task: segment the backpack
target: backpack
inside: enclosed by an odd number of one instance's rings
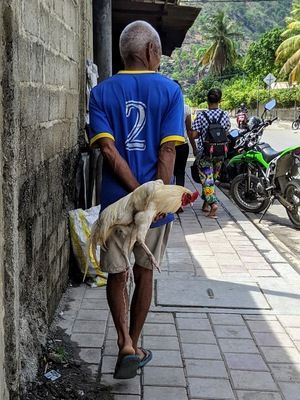
[[[203,143],[204,149],[204,154],[210,158],[226,158],[228,151],[228,140],[227,135],[225,130],[221,124],[221,120],[224,114],[223,110],[216,122],[215,118],[211,121],[205,111],[203,111],[203,115],[209,124],[206,136]]]

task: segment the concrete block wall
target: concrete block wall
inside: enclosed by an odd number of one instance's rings
[[[85,105],[85,60],[92,57],[92,0],[2,0],[3,8],[0,14],[0,26],[4,27],[4,49],[5,57],[2,102],[5,110],[3,118],[4,131],[1,135],[0,165],[3,158],[4,180],[3,200],[4,224],[4,276],[2,281],[0,263],[0,387],[1,381],[1,281],[4,282],[4,310],[10,317],[4,319],[5,341],[5,358],[7,381],[11,398],[17,398],[21,388],[36,375],[40,346],[45,340],[47,329],[62,293],[67,283],[70,242],[68,234],[68,210],[73,208],[75,175],[79,144],[83,133]],[[0,218],[1,214],[1,195],[0,191]]]
[[[8,395],[6,381],[5,367],[4,334],[4,317],[5,313],[4,306],[4,271],[3,252],[4,234],[3,217],[4,219],[3,210],[3,196],[2,192],[3,178],[2,160],[1,153],[2,144],[3,126],[3,110],[2,101],[0,101],[0,399],[4,400],[8,400]],[[0,42],[0,83],[2,80],[3,74],[4,49],[2,39]],[[2,38],[4,33],[3,28],[3,24],[0,24],[0,37]],[[0,99],[2,99],[2,87],[0,84]],[[0,15],[2,15],[2,4],[0,1]]]

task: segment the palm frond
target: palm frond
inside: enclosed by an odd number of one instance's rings
[[[299,50],[295,52],[292,56],[287,59],[280,71],[281,75],[285,76],[289,75],[289,81],[292,82],[300,82],[300,48]]]

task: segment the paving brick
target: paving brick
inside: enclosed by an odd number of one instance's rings
[[[211,320],[214,325],[245,325],[245,324],[242,317],[240,315],[232,314],[215,314],[209,313]]]
[[[103,345],[104,339],[104,335],[102,334],[98,334],[92,333],[94,334],[80,333],[75,333],[71,335],[71,340],[77,343],[79,347],[84,347],[99,348]]]
[[[78,299],[82,300],[83,297],[85,293],[86,287],[85,285],[79,285],[81,286],[73,287],[69,287],[67,293],[69,299]]]
[[[110,374],[114,372],[117,359],[117,357],[113,356],[104,356],[102,360],[101,373],[106,374]]]
[[[210,323],[209,323],[208,319],[197,319],[181,318],[177,318],[177,325],[180,330],[206,330],[210,331],[211,329]]]
[[[109,327],[109,329],[108,329],[106,338],[109,340],[117,340],[117,333],[115,327],[113,326],[114,327]]]
[[[151,386],[144,386],[144,392],[143,399],[146,400],[188,400],[187,392],[185,388],[177,387],[171,388],[173,387]]]
[[[247,354],[229,353],[225,353],[224,355],[229,369],[239,370],[262,371],[268,371],[268,368],[263,359],[259,354]]]
[[[144,386],[160,386],[163,381],[164,386],[168,386],[185,387],[186,385],[183,369],[181,368],[159,367],[155,367],[147,366],[147,368],[144,368]]]
[[[187,374],[188,377],[199,377],[206,378],[204,377],[225,378],[229,378],[223,361],[209,360],[186,359],[185,362]]]
[[[279,385],[282,392],[285,400],[299,400],[300,386],[300,384],[299,383],[295,383],[279,382]]]
[[[300,327],[300,316],[292,315],[279,315],[278,318],[282,324],[286,327],[296,327],[294,328]]]
[[[297,349],[300,351],[300,341],[294,341],[294,343]]]
[[[205,344],[186,344],[182,344],[184,358],[195,359],[215,360],[219,360],[222,359],[220,352],[220,351],[217,345]]]
[[[104,334],[106,326],[106,325],[105,321],[94,321],[76,320],[74,324],[72,332],[75,333],[100,333]]]
[[[71,335],[74,323],[74,317],[62,318],[61,317],[58,319],[57,326],[62,329],[63,329],[65,334],[70,335]]]
[[[75,318],[79,320],[94,321],[106,321],[108,317],[108,311],[104,310],[96,310],[80,309],[77,315],[77,318]]]
[[[284,334],[280,333],[274,332],[272,333],[253,333],[255,339],[257,344],[263,346],[274,346],[289,347],[293,347],[293,343],[287,334],[283,333]]]
[[[286,328],[287,332],[292,339],[296,341],[300,340],[300,327],[288,327]]]
[[[273,375],[276,380],[281,381],[296,382],[300,383],[300,364],[269,364],[269,366]]]
[[[249,327],[252,332],[268,332],[285,333],[284,329],[278,321],[249,321],[248,324]]]
[[[263,346],[259,348],[262,352],[267,362],[282,363],[300,363],[300,352],[295,348],[272,347],[263,347]]]
[[[143,336],[143,346],[152,350],[179,350],[179,345],[178,338],[174,336],[169,337],[167,336]]]
[[[238,400],[282,400],[282,398],[280,394],[275,392],[264,392],[258,391],[260,392],[254,391],[237,391]]]
[[[90,298],[86,299],[83,299],[81,306],[81,309],[98,310],[108,310],[108,305],[106,301],[102,299],[97,299]]]
[[[268,372],[246,371],[234,370],[230,371],[233,383],[234,389],[242,389],[263,390],[277,390],[277,387],[270,373]]]
[[[219,339],[219,344],[221,348],[224,353],[228,352],[231,353],[259,353],[258,349],[253,340],[245,339]]]
[[[215,400],[220,399],[234,399],[234,395],[231,388],[229,381],[224,379],[200,378],[188,378],[190,392],[192,398],[199,398],[199,395],[206,399],[211,399]]]
[[[172,314],[173,313],[158,313],[150,312],[147,317],[146,322],[147,323],[159,323],[174,324],[174,318]]]
[[[216,340],[212,331],[195,331],[181,330],[180,333],[180,339],[182,343],[196,343],[211,344],[215,344]]]
[[[251,339],[251,336],[246,326],[230,326],[216,325],[215,328],[216,337],[219,338],[230,338]]]
[[[184,318],[199,319],[197,318],[203,319],[207,319],[207,314],[205,313],[176,313],[176,317],[179,318]]]
[[[157,366],[164,367],[162,366],[173,367],[182,367],[182,361],[180,351],[166,350],[168,351],[162,350],[156,350],[153,354],[153,358],[151,361],[151,366]]]
[[[85,292],[84,297],[86,299],[104,299],[106,302],[106,289],[104,288],[91,288],[93,289],[87,288]]]
[[[254,277],[276,277],[279,275],[276,272],[269,268],[270,269],[249,269],[249,273]]]
[[[101,359],[101,349],[99,348],[81,348],[79,352],[79,356],[85,363],[92,364],[99,364]]]
[[[111,374],[102,374],[101,377],[101,384],[107,387],[107,386],[110,387],[110,392],[113,394],[117,394],[136,395],[141,395],[141,386],[140,382],[141,378],[138,374],[135,378],[128,380],[117,380],[113,379],[113,375]]]
[[[143,331],[143,335],[154,336],[177,336],[177,334],[176,329],[174,324],[152,324],[146,323],[144,326]]]
[[[245,320],[262,321],[276,321],[277,319],[275,315],[270,315],[254,314],[250,314],[248,315],[247,314],[243,315],[243,317]]]
[[[118,350],[117,341],[115,340],[107,340],[105,341],[104,350],[104,355],[109,355],[116,356],[118,354]]]

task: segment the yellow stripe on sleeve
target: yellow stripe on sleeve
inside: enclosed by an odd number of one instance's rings
[[[114,141],[115,141],[114,136],[112,134],[105,132],[101,132],[103,133],[99,133],[93,137],[90,141],[91,146],[94,143],[98,140],[102,138],[109,138],[113,140]]]
[[[185,142],[185,138],[183,136],[175,135],[171,135],[166,137],[161,140],[160,145],[161,145],[167,142],[174,141],[176,146],[184,143]]]

